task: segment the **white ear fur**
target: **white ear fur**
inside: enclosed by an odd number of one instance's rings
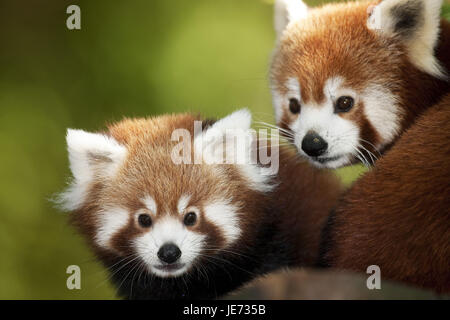
[[[445,72],[434,55],[434,50],[437,42],[440,29],[440,13],[443,0],[384,0],[374,8],[368,20],[367,24],[368,28],[389,36],[397,36],[407,45],[409,56],[413,64],[421,70],[439,78],[445,78]]]
[[[236,161],[236,156],[240,156],[242,161],[243,154],[236,155],[234,141],[236,138],[238,150],[250,150],[249,144],[251,144],[253,137],[248,134],[251,127],[251,113],[246,109],[241,109],[216,122],[204,132],[194,140],[194,147],[197,155],[201,155],[201,160],[208,164],[216,163],[217,164],[224,163],[226,159],[224,157],[224,152],[227,152],[227,156],[233,157]]]
[[[114,139],[105,135],[86,132],[82,130],[78,130],[68,129],[66,138],[69,154],[70,168],[75,179],[80,182],[86,182],[92,180],[95,174],[104,177],[113,177],[119,166],[125,158],[126,154],[126,148],[120,144]]]
[[[96,178],[110,178],[114,176],[126,157],[127,151],[125,147],[121,145],[114,139],[105,135],[86,132],[82,130],[78,130],[68,129],[66,137],[69,158],[70,168],[74,178],[67,191],[60,195],[60,201],[63,207],[68,210],[75,210],[83,203],[87,189],[92,181]]]
[[[254,147],[256,143],[256,132],[251,129],[252,115],[247,109],[241,109],[218,121],[199,136],[195,138],[194,143],[196,158],[196,162],[201,161],[207,164],[232,164],[239,168],[243,176],[247,179],[249,186],[258,191],[268,191],[272,187],[268,185],[269,174],[265,174],[265,168],[258,167]],[[199,155],[202,159],[198,159]]]
[[[306,4],[301,0],[276,0],[274,7],[274,26],[278,40],[289,23],[291,22],[300,20],[306,17],[308,12],[308,8]]]
[[[230,130],[236,129],[249,130],[251,127],[252,119],[252,115],[248,109],[244,108],[236,111],[232,113],[224,118],[219,120],[213,124],[212,128],[225,132],[227,130],[232,129]]]

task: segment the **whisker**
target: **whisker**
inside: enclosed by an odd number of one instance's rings
[[[260,114],[265,115],[270,115],[270,116],[272,120],[274,115],[270,113],[258,112],[254,112],[254,115]],[[278,122],[284,125],[289,126],[290,124],[284,120],[280,119],[279,118]],[[255,115],[255,118],[256,122],[261,121],[261,119],[258,119]]]
[[[370,157],[372,161],[372,164],[374,164],[377,159],[378,161],[378,158],[370,151],[363,146],[361,144],[359,147],[363,149],[367,152]]]
[[[363,164],[363,165],[369,168],[370,166],[366,158],[358,148],[352,145],[352,148],[360,155],[357,157]]]
[[[286,129],[282,128],[277,125],[272,124],[262,121],[255,121],[255,124],[259,124],[269,128],[275,129],[280,131],[283,132],[287,133],[292,134],[292,132]]]
[[[122,259],[118,262],[113,265],[114,266],[110,266],[106,269],[110,270],[110,272],[109,276],[96,287],[97,288],[104,284],[106,281],[111,280],[113,276],[126,266],[138,258],[139,258],[139,255],[136,253],[133,254],[128,256]],[[120,263],[121,263],[127,259],[131,258],[132,257],[134,258],[132,259],[123,265],[121,266],[116,270],[115,270],[112,268]]]

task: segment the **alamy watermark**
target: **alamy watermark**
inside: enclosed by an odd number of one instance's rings
[[[201,121],[194,121],[194,139],[188,129],[176,129],[172,132],[171,141],[178,142],[171,151],[171,159],[174,164],[223,164],[252,165],[257,166],[266,174],[272,175],[277,174],[279,167],[279,131],[275,129],[260,129],[257,131],[253,129],[229,129],[223,130],[212,127],[204,131]]]
[[[69,30],[80,30],[81,28],[81,10],[79,6],[77,5],[69,5],[66,10],[66,14],[71,14],[67,17],[66,21],[66,25]]]
[[[377,265],[369,265],[365,273],[370,274],[366,282],[367,287],[370,291],[375,289],[380,290],[381,288],[381,270],[379,266]]]
[[[67,267],[66,272],[66,273],[71,275],[66,279],[66,285],[69,290],[75,290],[73,289],[80,290],[81,288],[81,270],[79,266],[77,265],[71,265]]]

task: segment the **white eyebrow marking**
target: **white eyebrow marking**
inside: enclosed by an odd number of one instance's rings
[[[237,206],[233,205],[231,199],[220,199],[210,203],[205,206],[205,213],[208,220],[221,229],[224,234],[227,244],[231,243],[238,239],[241,234],[241,230],[239,226],[239,209]]]
[[[191,196],[189,195],[182,195],[179,200],[178,203],[177,207],[178,211],[179,214],[183,214],[189,203]]]
[[[287,98],[290,99],[294,98],[299,100],[300,101],[301,100],[300,91],[300,86],[299,82],[296,78],[292,77],[286,81],[285,85],[288,90],[287,94]]]
[[[339,76],[335,77],[332,77],[327,80],[324,87],[324,94],[330,98],[332,100],[336,99],[337,92],[342,86],[344,82],[343,78]]]
[[[127,210],[123,208],[116,207],[102,209],[98,214],[99,220],[99,226],[97,230],[95,239],[98,245],[104,248],[112,249],[110,241],[116,233],[128,223],[129,219],[129,214]]]
[[[332,103],[334,103],[334,100],[342,96],[350,96],[357,100],[358,95],[353,89],[349,87],[345,87],[345,81],[343,77],[339,76],[335,76],[328,79],[325,84],[323,93],[324,92],[325,96],[328,96]]]
[[[151,213],[156,214],[157,210],[157,206],[155,201],[150,195],[146,195],[145,197],[140,200],[143,202],[147,209],[151,211]]]

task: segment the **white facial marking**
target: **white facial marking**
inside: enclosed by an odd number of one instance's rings
[[[278,90],[274,88],[272,89],[273,103],[274,108],[275,112],[276,120],[279,123],[286,108],[288,112],[289,100],[294,98],[301,102],[300,89],[300,85],[297,79],[291,76],[284,85],[287,90],[287,94],[281,94]]]
[[[301,102],[300,89],[300,85],[297,79],[292,77],[286,81],[285,85],[287,92],[285,95],[280,93],[277,89],[273,88],[272,93],[273,104],[275,112],[275,117],[278,124],[281,120],[282,116],[285,111],[284,108],[288,109],[289,104],[289,100],[294,98]]]
[[[301,154],[310,159],[308,155],[302,151],[302,140],[309,131],[314,131],[324,139],[328,144],[328,148],[322,158],[335,159],[322,163],[310,160],[315,166],[320,167],[336,168],[348,164],[359,142],[359,127],[351,121],[345,119],[334,113],[334,104],[337,99],[342,96],[350,96],[357,100],[356,94],[353,90],[343,87],[344,81],[342,77],[333,77],[326,81],[324,88],[325,102],[319,105],[313,102],[307,103],[302,103],[300,115],[289,127],[295,132],[294,142]]]
[[[129,213],[126,209],[119,207],[113,207],[111,208],[105,208],[98,213],[97,229],[95,241],[101,247],[107,249],[114,250],[110,243],[111,238],[124,227],[129,223],[129,219],[130,217]]]
[[[301,102],[301,111],[299,117],[289,126],[295,134],[294,142],[300,153],[311,160],[313,164],[319,167],[335,168],[350,164],[353,157],[369,163],[375,160],[375,155],[362,154],[361,150],[374,147],[378,150],[392,141],[398,134],[402,115],[401,110],[398,106],[395,96],[388,88],[381,85],[371,85],[360,93],[350,88],[344,86],[345,80],[338,76],[330,78],[326,81],[323,91],[326,98],[324,102],[319,105],[313,102],[307,103]],[[334,112],[334,103],[342,96],[352,97],[355,101],[355,105],[362,101],[364,106],[363,113],[381,138],[381,142],[374,146],[370,141],[362,142],[360,135],[360,130],[357,124],[340,116]],[[303,139],[308,131],[314,131],[322,137],[328,144],[328,150],[322,157],[329,161],[322,163],[311,159],[301,148]],[[294,98],[300,99],[299,93],[294,92],[301,89],[299,84],[291,77],[286,84],[287,92],[282,99],[280,94],[275,92],[278,97],[275,109],[281,114],[290,110],[284,110],[289,104],[289,99]]]
[[[378,149],[391,142],[398,135],[400,127],[401,110],[398,106],[395,96],[387,89],[377,85],[377,86],[374,85],[367,88],[362,94],[364,102],[364,110],[366,117],[379,134],[382,140],[380,144],[376,146]]]
[[[178,202],[177,209],[179,214],[183,214],[188,206],[191,196],[189,195],[182,195],[179,200]]]
[[[146,195],[145,197],[141,199],[141,200],[146,207],[152,214],[156,214],[157,212],[157,206],[155,201],[150,195]]]
[[[207,219],[220,229],[223,233],[227,244],[230,244],[239,238],[241,231],[239,227],[239,219],[238,212],[239,208],[233,205],[230,200],[221,199],[208,204],[204,208],[205,214]]]
[[[139,255],[147,265],[149,271],[160,277],[175,277],[187,272],[203,248],[207,236],[189,230],[177,219],[173,217],[167,216],[156,222],[148,232],[136,238],[134,242]],[[164,263],[158,259],[157,253],[162,246],[168,243],[172,243],[178,246],[181,252],[181,256],[177,262],[181,267],[173,271],[166,271],[157,268]]]
[[[275,119],[278,124],[281,121],[283,113],[283,109],[282,107],[284,103],[285,99],[285,97],[274,88],[272,88],[272,102],[274,107],[275,115]]]
[[[288,79],[285,85],[288,91],[287,92],[287,96],[290,98],[288,99],[294,98],[298,99],[300,102],[301,97],[300,96],[300,85],[298,79],[292,77]]]

